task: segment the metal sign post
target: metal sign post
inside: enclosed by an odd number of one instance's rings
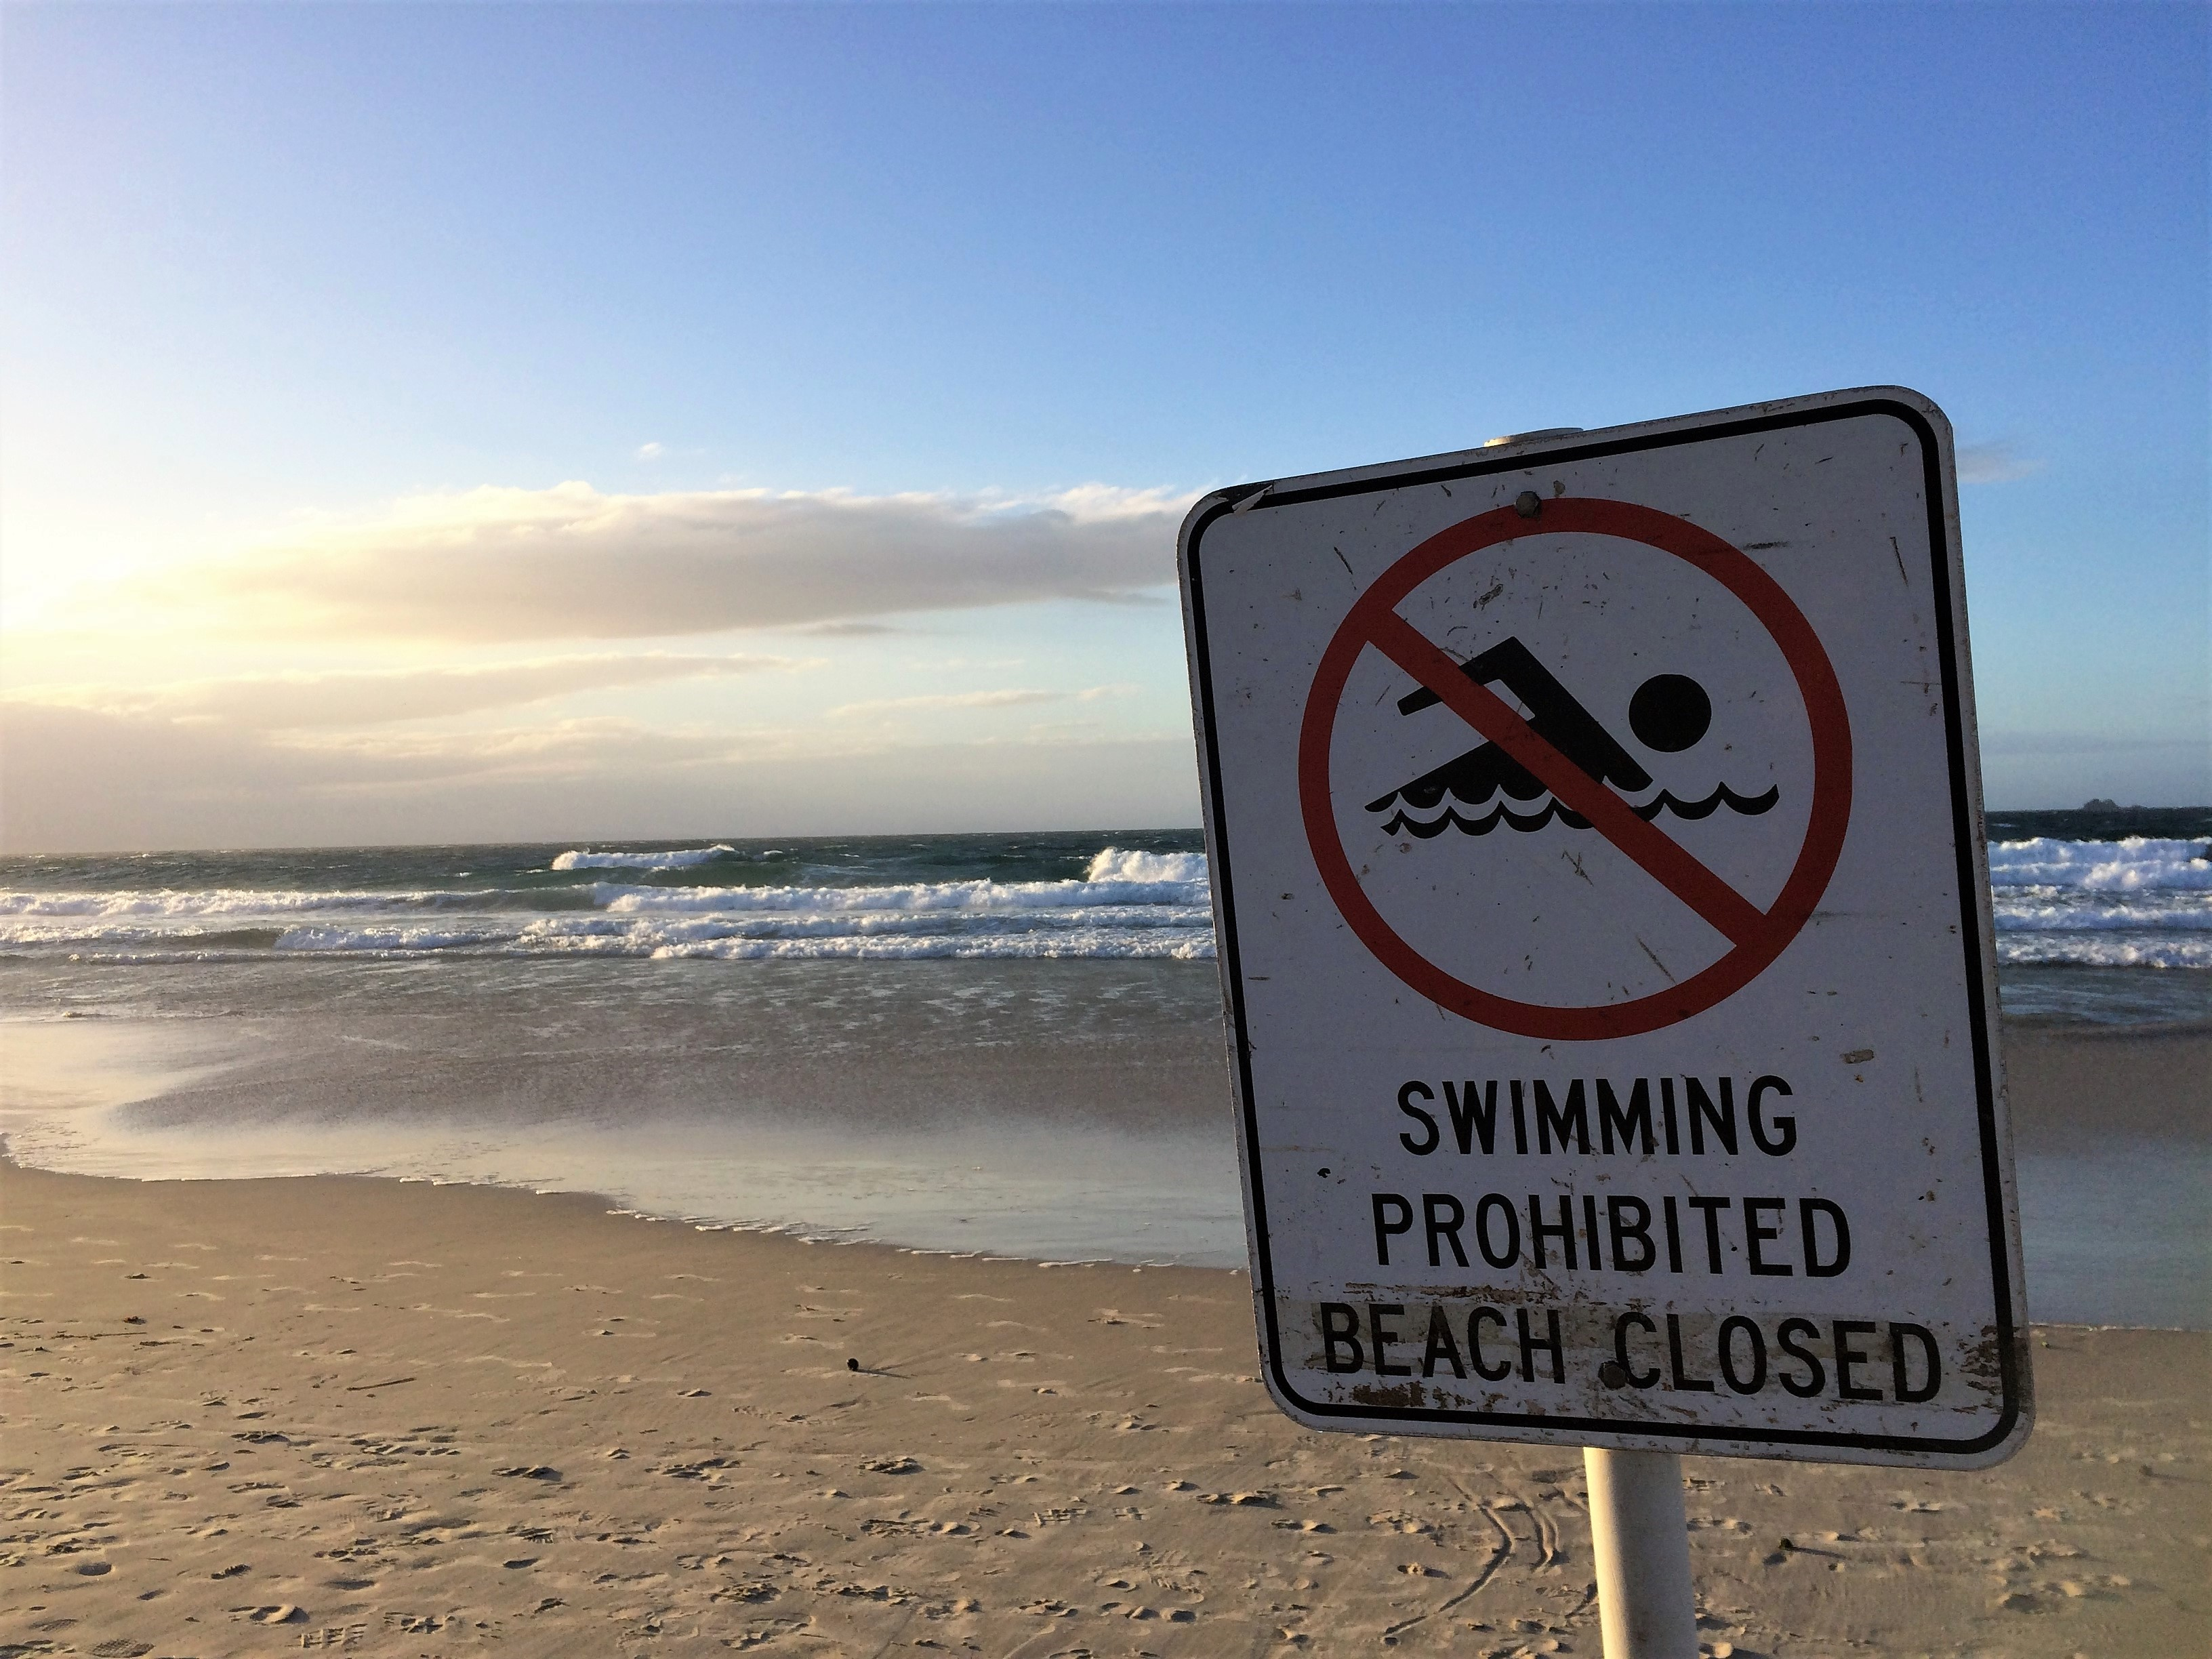
[[[1603,1651],[1611,1659],[1696,1659],[1698,1649],[1694,1589],[1690,1566],[1680,1456],[1673,1453],[1615,1451],[1590,1446],[1584,1452]]]
[[[1972,1468],[2002,1460],[2026,1437],[2031,1412],[1948,424],[1927,398],[1895,388],[1838,392],[1601,432],[1544,434],[1463,453],[1239,487],[1198,503],[1179,550],[1264,1378],[1281,1408],[1311,1426],[1585,1445],[1611,1652],[1693,1652],[1676,1455],[1689,1452]]]

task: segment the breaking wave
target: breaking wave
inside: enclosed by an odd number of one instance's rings
[[[2040,887],[2057,891],[2129,893],[2158,890],[2212,893],[2212,846],[2203,841],[2133,836],[2121,841],[2071,841],[2040,837],[2023,841],[1993,842],[1988,849],[1992,888]]]
[[[1137,850],[1127,851],[1109,847],[1094,856],[1087,867],[1085,879],[1093,884],[1109,882],[1177,884],[1202,887],[1209,881],[1206,854],[1194,852],[1161,853]]]
[[[769,858],[721,846],[648,853],[564,852],[538,871],[633,872],[639,879],[526,886],[517,878],[487,888],[374,890],[289,889],[119,890],[0,892],[0,952],[63,953],[109,961],[213,960],[292,955],[404,958],[434,955],[757,959],[1083,958],[1204,960],[1215,953],[1205,854],[1104,847],[1083,861],[1081,877],[1036,880],[954,879],[745,885],[653,884],[649,877],[729,860],[757,879]]]
[[[586,850],[565,851],[553,859],[548,867],[555,872],[599,869],[668,870],[690,868],[743,855],[727,845],[718,844],[707,848],[639,852],[595,852]]]

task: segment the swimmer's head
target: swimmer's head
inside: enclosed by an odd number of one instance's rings
[[[1629,725],[1638,740],[1651,750],[1668,753],[1684,750],[1698,743],[1711,727],[1711,707],[1708,694],[1693,680],[1680,674],[1661,674],[1646,680],[1634,693],[1629,708]]]

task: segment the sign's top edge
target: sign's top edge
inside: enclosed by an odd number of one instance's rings
[[[1747,422],[1777,422],[1861,404],[1900,404],[1918,415],[1948,443],[1950,424],[1940,407],[1923,393],[1899,385],[1875,385],[1820,392],[1588,430],[1558,428],[1473,447],[1328,471],[1242,483],[1210,492],[1193,505],[1183,528],[1185,536],[1223,510],[1238,513],[1312,495],[1344,493],[1364,483],[1395,483],[1425,476],[1506,470],[1544,456],[1609,448]]]

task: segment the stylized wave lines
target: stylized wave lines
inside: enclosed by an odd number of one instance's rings
[[[1589,820],[1553,799],[1532,815],[1512,812],[1503,802],[1486,814],[1468,818],[1449,808],[1440,817],[1425,822],[1409,817],[1401,807],[1382,827],[1386,836],[1406,834],[1422,840],[1432,839],[1453,827],[1471,836],[1486,836],[1501,824],[1520,833],[1535,833],[1555,821],[1577,830],[1590,828]],[[1723,805],[1742,816],[1758,816],[1770,811],[1779,801],[1779,787],[1772,787],[1758,796],[1743,796],[1723,783],[1702,800],[1685,802],[1663,789],[1651,800],[1631,809],[1649,823],[1666,811],[1689,821],[1703,820]]]
[[[1723,804],[1740,815],[1758,816],[1769,811],[1779,801],[1779,787],[1771,787],[1759,796],[1742,796],[1723,783],[1701,801],[1683,802],[1664,789],[1651,801],[1633,809],[1639,816],[1650,822],[1663,811],[1671,811],[1676,817],[1692,821],[1704,819]]]

